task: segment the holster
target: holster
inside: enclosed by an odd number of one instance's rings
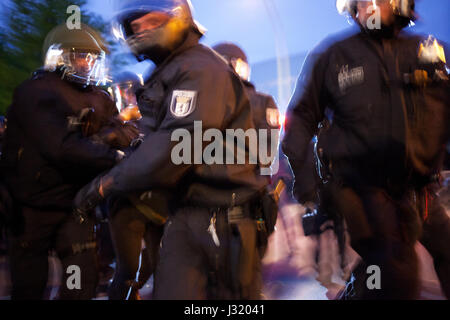
[[[230,236],[229,247],[231,287],[237,299],[249,299],[250,294],[249,289],[252,284],[254,277],[254,273],[256,269],[255,265],[259,258],[257,251],[257,231],[252,219],[243,219],[229,225],[231,231]]]
[[[280,179],[280,180],[277,186],[274,190],[270,191],[265,190],[253,207],[253,218],[256,224],[256,234],[257,242],[256,244],[259,250],[260,257],[263,257],[267,248],[268,243],[268,239],[274,231],[278,215],[278,204],[279,198],[285,187],[284,181]]]

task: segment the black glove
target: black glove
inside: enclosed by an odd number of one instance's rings
[[[103,201],[104,197],[100,193],[102,186],[102,176],[98,176],[92,181],[80,190],[75,197],[73,204],[73,213],[78,222],[81,224],[88,218],[90,212],[99,204]]]
[[[328,221],[332,221],[328,215],[324,210],[312,203],[305,203],[306,210],[302,217],[302,224],[305,236],[319,235],[330,227],[327,225],[323,225]]]

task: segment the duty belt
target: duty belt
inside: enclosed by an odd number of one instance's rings
[[[252,209],[251,211],[252,205],[250,204],[246,204],[242,206],[236,206],[232,207],[227,210],[227,220],[229,224],[235,224],[242,220],[246,219],[247,218],[252,218]]]
[[[254,205],[254,201],[250,201],[245,203],[241,205],[236,206],[235,204],[236,196],[234,192],[232,196],[231,206],[226,210],[227,216],[227,220],[229,224],[236,224],[243,220],[247,218],[252,218],[252,212],[255,206]]]

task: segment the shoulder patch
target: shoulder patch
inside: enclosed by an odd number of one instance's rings
[[[197,91],[178,90],[174,90],[172,96],[170,107],[170,111],[172,115],[178,118],[185,117],[189,115],[195,110],[197,97]]]
[[[280,117],[278,109],[274,108],[267,108],[266,111],[266,119],[269,126],[274,127],[279,127]]]
[[[362,66],[351,69],[350,70],[348,65],[346,65],[341,67],[338,77],[339,88],[340,88],[342,94],[345,94],[346,90],[351,87],[354,86],[362,84],[364,81],[364,69]]]

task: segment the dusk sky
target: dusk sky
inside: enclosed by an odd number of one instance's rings
[[[315,44],[328,35],[348,27],[347,19],[337,13],[334,0],[269,0],[268,3],[272,2],[278,12],[278,18],[276,13],[270,19],[265,4],[265,0],[192,0],[195,10],[195,18],[209,30],[203,41],[207,44],[211,45],[224,40],[236,42],[247,52],[251,63],[272,59],[276,56],[275,44],[274,21],[277,29],[280,29],[287,46],[287,50],[290,55],[310,50]],[[450,0],[416,0],[418,12],[421,17],[415,28],[418,32],[434,34],[438,38],[448,43],[450,42],[449,18],[450,14]],[[103,15],[106,19],[110,19],[114,13],[116,0],[90,0],[90,10]]]
[[[348,27],[347,19],[337,13],[334,0],[192,0],[195,10],[194,17],[209,30],[203,40],[204,43],[211,45],[221,41],[232,41],[238,43],[247,53],[251,64],[275,58],[276,54],[275,43],[276,36],[274,30],[277,29],[278,39],[288,47],[284,50],[290,55],[304,52],[309,50],[322,39],[328,35]],[[415,0],[420,19],[414,28],[417,32],[432,34],[448,44],[450,43],[450,27],[449,23],[450,11],[450,0]],[[88,5],[85,9],[102,15],[106,21],[110,21],[121,0],[88,0]],[[276,10],[270,10],[271,15],[269,16],[265,3],[273,4]],[[0,16],[3,11],[2,7],[7,4],[9,0],[2,0],[0,4]]]
[[[297,75],[301,68],[302,62],[307,51],[311,50],[315,45],[327,36],[349,27],[347,18],[338,14],[335,4],[336,0],[192,0],[195,9],[194,18],[198,21],[208,30],[202,41],[210,46],[223,41],[234,42],[241,46],[247,54],[252,68],[252,80],[262,91],[273,95],[282,108],[286,107]],[[437,38],[449,45],[450,41],[449,19],[450,15],[450,0],[416,0],[416,6],[419,18],[412,30],[425,34],[432,34]],[[111,20],[118,8],[118,4],[125,0],[88,0],[88,5],[81,10],[87,10],[101,15],[107,22]],[[151,63],[145,62],[137,65],[131,54],[129,64],[123,68],[145,75],[149,74]],[[1,20],[2,7],[10,0],[3,0],[0,4],[0,24]],[[277,69],[277,59],[284,61],[281,68]],[[124,69],[115,69],[112,73],[120,73]]]

